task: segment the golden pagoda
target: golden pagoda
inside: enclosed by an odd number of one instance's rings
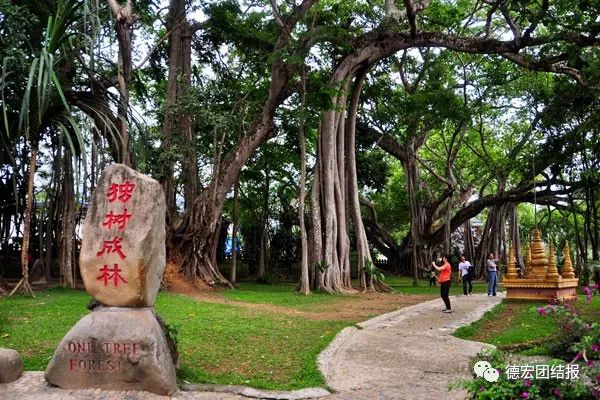
[[[567,241],[564,251],[565,258],[561,276],[558,272],[554,245],[550,241],[549,248],[549,253],[547,257],[541,238],[541,234],[538,229],[534,229],[532,242],[526,246],[526,271],[523,277],[518,277],[515,266],[514,249],[510,245],[507,273],[502,282],[506,290],[508,299],[545,300],[552,300],[557,299],[568,300],[577,299],[576,290],[579,281],[575,276],[571,263],[569,246]]]

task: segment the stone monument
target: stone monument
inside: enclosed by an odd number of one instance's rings
[[[48,383],[67,389],[96,388],[114,390],[143,390],[166,396],[177,390],[175,369],[165,336],[153,308],[165,267],[165,195],[158,182],[121,164],[113,164],[104,170],[93,194],[84,224],[79,266],[86,290],[99,304],[73,327],[62,340],[45,372]]]

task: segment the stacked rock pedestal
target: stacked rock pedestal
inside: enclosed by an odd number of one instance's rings
[[[93,195],[84,223],[80,259],[80,270],[86,290],[100,304],[74,326],[61,341],[45,373],[47,381],[51,384],[66,389],[97,388],[113,390],[143,390],[163,395],[171,394],[177,389],[175,369],[165,335],[158,321],[153,308],[165,268],[165,203],[164,192],[158,182],[121,164],[113,164],[104,170]]]

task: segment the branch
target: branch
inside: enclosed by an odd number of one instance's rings
[[[404,2],[406,9],[406,15],[409,22],[411,35],[415,36],[418,30],[417,26],[416,17],[416,8],[412,0],[404,0]]]
[[[536,29],[539,23],[540,19],[541,18],[536,18],[532,23],[525,31],[523,35],[525,37],[530,37],[531,33]],[[549,6],[549,1],[547,0],[542,0],[542,13],[538,14],[541,15],[545,14],[548,10]]]
[[[283,31],[279,36],[275,46],[278,50],[286,46],[290,37],[292,31],[298,22],[318,0],[304,0],[301,4],[297,6],[289,17],[284,21],[282,16],[280,14],[275,0],[271,0],[271,4],[274,9],[275,17],[277,25],[281,22]],[[279,21],[276,20],[279,18]]]
[[[392,136],[388,133],[382,133],[377,131],[367,124],[363,122],[357,121],[357,131],[366,136],[374,142],[374,144],[378,146],[388,153],[402,162],[406,162],[408,159],[408,155],[406,149]]]
[[[453,183],[443,177],[434,171],[425,161],[420,158],[415,154],[411,154],[422,166],[436,178],[448,186],[451,187],[453,186]]]
[[[115,18],[119,19],[121,14],[121,8],[117,1],[118,0],[107,0],[107,2]]]
[[[385,10],[386,17],[397,23],[406,16],[406,12],[402,11],[398,9],[395,3],[395,0],[385,0],[384,6]]]
[[[522,36],[520,29],[516,26],[513,20],[510,15],[508,8],[504,6],[500,8],[501,12],[503,15],[513,34],[514,38],[517,40],[521,38]]]
[[[536,201],[540,204],[548,199],[562,201],[567,200],[556,196],[561,195],[568,195],[577,189],[585,186],[584,182],[575,182],[568,187],[552,191],[550,188],[555,182],[553,181],[539,182],[534,186],[547,186],[546,190],[536,191],[530,191],[534,185],[530,183],[526,185],[521,185],[509,191],[498,194],[484,196],[470,203],[457,212],[451,220],[450,230],[453,231],[469,219],[478,215],[484,208],[507,203],[533,202]],[[430,244],[440,243],[444,234],[444,226],[442,226],[430,235]]]
[[[133,68],[133,72],[138,70],[149,60],[151,56],[156,50],[162,42],[166,40],[171,34],[172,31],[167,31],[166,34],[161,37],[154,45],[150,50],[143,60],[141,60],[139,64]]]
[[[600,85],[593,85],[582,76],[580,71],[572,67],[561,65],[556,63],[564,59],[566,55],[562,54],[534,62],[526,60],[522,55],[509,53],[502,53],[501,56],[511,61],[520,66],[530,70],[549,72],[566,75],[571,77],[577,81],[582,86],[594,90],[600,90]]]
[[[279,10],[276,0],[270,0],[270,2],[273,12],[276,24],[282,28],[287,28],[286,24],[284,22]]]
[[[381,245],[382,244],[389,249],[397,251],[399,250],[399,247],[395,240],[389,233],[379,222],[377,216],[377,212],[373,204],[368,200],[360,196],[359,200],[360,204],[366,207],[369,211],[372,217],[373,218],[368,219],[363,217],[363,221],[370,229],[375,236],[382,241]]]

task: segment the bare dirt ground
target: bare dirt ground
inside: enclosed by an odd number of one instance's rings
[[[232,300],[225,297],[217,290],[204,287],[199,287],[172,274],[168,279],[169,290],[175,293],[186,295],[199,301],[237,306],[259,311],[298,316],[313,320],[333,320],[357,322],[404,307],[424,302],[436,297],[435,295],[405,295],[394,293],[375,293],[371,292],[363,293],[356,291],[349,296],[332,302],[316,305],[309,310],[300,310],[289,307],[267,304],[250,303]]]

